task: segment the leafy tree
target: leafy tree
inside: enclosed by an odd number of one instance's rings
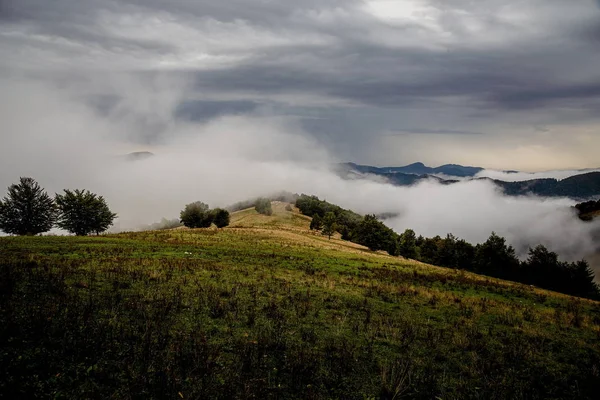
[[[0,229],[9,234],[24,235],[34,235],[49,231],[52,227],[56,219],[56,207],[54,201],[34,179],[26,177],[21,177],[19,184],[14,184],[8,187],[8,194],[0,203]]]
[[[265,198],[260,198],[256,200],[255,209],[258,213],[269,216],[273,214],[271,203],[269,199]]]
[[[392,230],[379,221],[375,215],[366,215],[356,228],[355,238],[358,243],[368,247],[371,250],[385,250],[392,255],[397,255],[398,245],[397,247],[398,235]]]
[[[85,236],[93,232],[98,234],[107,230],[112,224],[117,215],[111,212],[104,198],[86,190],[80,190],[76,189],[72,191],[65,189],[63,195],[57,194],[55,198],[59,213],[57,224],[60,228],[64,229],[79,236]]]
[[[313,230],[321,230],[322,228],[322,221],[320,216],[318,215],[320,214],[315,214],[312,218],[310,225],[310,229]]]
[[[213,221],[214,216],[209,210],[209,206],[202,202],[198,201],[193,203],[187,204],[184,209],[180,214],[180,219],[183,224],[187,227],[192,228],[205,228],[210,227]]]
[[[418,256],[418,249],[416,244],[417,238],[415,232],[411,229],[406,229],[404,233],[400,236],[399,247],[399,252],[403,257],[412,259],[416,259]]]
[[[336,217],[334,213],[333,212],[329,212],[324,216],[323,221],[323,225],[322,234],[326,236],[331,240],[331,236],[335,233],[336,229]]]
[[[494,231],[485,242],[476,246],[475,257],[475,266],[476,272],[497,277],[511,279],[518,274],[519,262],[514,249],[512,246],[507,246],[505,238],[498,236]]]
[[[214,224],[219,228],[222,228],[228,226],[230,222],[230,213],[226,210],[219,208],[215,208],[217,209],[212,210]]]

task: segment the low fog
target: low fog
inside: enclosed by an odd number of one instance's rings
[[[112,230],[134,230],[165,218],[176,218],[186,203],[201,200],[213,207],[224,206],[249,198],[281,191],[312,194],[360,213],[393,213],[398,216],[385,222],[399,233],[409,227],[426,236],[453,234],[474,243],[484,241],[492,231],[505,236],[523,257],[530,245],[542,243],[567,260],[582,258],[599,251],[592,236],[600,230],[600,222],[584,223],[578,220],[571,207],[575,203],[570,199],[517,198],[503,196],[491,183],[484,181],[466,181],[444,187],[429,180],[413,187],[397,187],[384,183],[365,180],[343,180],[328,170],[331,164],[340,161],[331,156],[317,138],[305,133],[294,119],[270,116],[268,110],[259,110],[250,115],[226,115],[203,123],[177,120],[174,115],[177,104],[186,94],[186,83],[178,80],[143,82],[120,77],[109,80],[111,84],[99,85],[92,81],[62,86],[52,85],[33,79],[23,79],[0,82],[0,117],[3,122],[3,139],[0,151],[0,186],[4,195],[6,187],[22,176],[33,176],[51,195],[65,188],[84,188],[103,195],[119,217]],[[88,99],[100,86],[105,96],[117,98],[115,106],[100,108]],[[122,155],[139,150],[151,150],[156,156],[136,161],[128,160]],[[509,174],[511,181],[526,176]]]
[[[493,179],[506,181],[510,182],[537,179],[551,178],[559,180],[565,179],[572,176],[585,173],[600,171],[600,169],[569,170],[556,170],[536,172],[527,172],[517,171],[511,172],[492,170],[487,169],[478,173],[474,178],[484,178],[484,177]]]

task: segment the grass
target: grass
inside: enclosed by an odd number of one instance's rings
[[[285,204],[274,203],[274,216],[265,217],[250,209],[232,214],[231,227],[223,229],[180,229],[90,237],[13,237],[0,239],[0,383],[0,397],[12,398],[217,399],[270,399],[299,398],[322,399],[474,398],[481,399],[528,398],[596,398],[600,386],[600,304],[514,283],[371,252],[358,245],[309,232],[307,217],[284,210]]]

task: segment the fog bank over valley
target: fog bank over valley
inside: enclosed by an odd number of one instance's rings
[[[543,244],[567,259],[580,258],[597,251],[599,222],[582,223],[572,209],[574,201],[564,198],[506,197],[490,181],[476,180],[442,186],[431,179],[409,187],[396,187],[384,182],[364,179],[344,180],[329,168],[338,161],[319,141],[305,134],[293,118],[276,117],[263,114],[223,116],[205,123],[173,120],[167,110],[173,110],[178,97],[167,82],[152,87],[154,102],[147,102],[144,86],[133,80],[127,87],[140,90],[122,97],[117,109],[102,113],[81,99],[85,87],[58,87],[34,80],[1,83],[12,90],[0,93],[0,116],[5,124],[7,137],[0,151],[0,186],[5,188],[22,176],[33,176],[52,194],[66,188],[84,188],[102,194],[119,216],[113,230],[134,230],[164,218],[176,218],[185,204],[199,199],[215,207],[281,191],[311,194],[360,213],[392,214],[385,222],[399,233],[408,228],[426,236],[453,234],[474,243],[484,241],[492,231],[504,236],[523,256],[530,245]],[[143,138],[150,126],[160,130],[161,143],[145,147],[156,155],[134,161],[121,156],[136,146],[121,138]]]

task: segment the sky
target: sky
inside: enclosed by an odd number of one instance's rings
[[[192,132],[172,128],[192,123],[207,126],[228,117],[268,121],[313,141],[334,160],[384,165],[400,165],[420,161],[433,166],[452,162],[489,168],[534,171],[600,167],[596,149],[600,148],[600,2],[591,0],[400,0],[220,0],[0,0],[0,91],[10,94],[6,102],[23,101],[22,112],[38,90],[75,101],[83,112],[120,123],[105,130],[103,143],[111,142],[115,152],[142,150],[162,151]]]

